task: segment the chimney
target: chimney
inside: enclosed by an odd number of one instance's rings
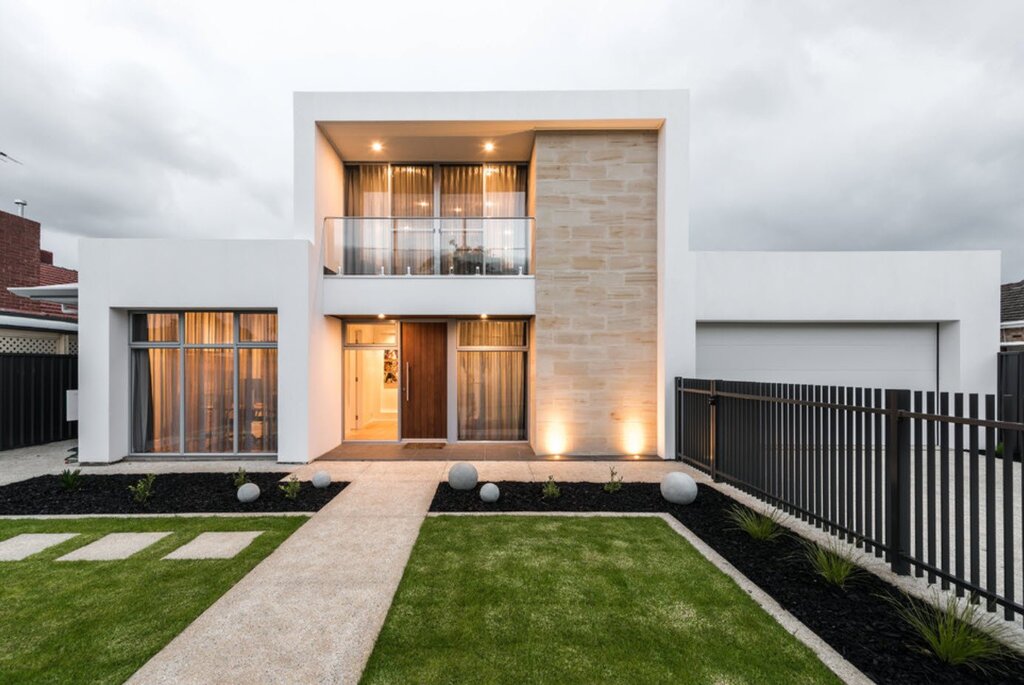
[[[40,250],[39,258],[40,264],[44,264],[53,265],[53,252],[46,250]]]

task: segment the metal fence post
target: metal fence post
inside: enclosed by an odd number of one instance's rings
[[[680,461],[683,455],[683,444],[682,446],[683,433],[682,420],[684,395],[683,394],[683,379],[680,377],[675,377],[674,381],[675,397],[675,405],[674,409],[675,415],[675,421],[674,425],[675,433],[675,460]]]
[[[719,432],[718,409],[718,398],[716,390],[716,380],[710,380],[710,394],[708,398],[709,407],[711,451],[710,452],[710,475],[713,481],[719,481],[717,469],[718,469],[718,462],[720,438]]]
[[[885,442],[886,472],[886,543],[889,549],[889,560],[893,572],[903,576],[909,574],[910,534],[910,420],[899,413],[911,410],[911,394],[909,390],[886,390],[886,419]]]

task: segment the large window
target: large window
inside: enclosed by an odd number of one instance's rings
[[[526,378],[528,339],[526,322],[519,320],[468,320],[458,322],[458,436],[460,440],[525,440],[527,407]]]
[[[131,318],[132,395],[131,453],[191,454],[275,453],[277,449],[277,314],[268,312],[202,312],[132,313]]]

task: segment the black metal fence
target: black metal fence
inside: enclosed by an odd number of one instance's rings
[[[15,354],[0,354],[0,451],[61,440],[77,438],[77,422],[66,421],[66,390],[78,388],[78,368],[77,357],[72,355]]]
[[[860,547],[888,561],[895,573],[923,576],[963,595],[970,592],[985,600],[990,611],[1002,606],[1007,619],[1024,614],[1024,565],[1021,561],[1024,525],[1021,505],[1024,483],[1021,465],[1010,458],[1024,442],[1024,423],[1000,420],[1001,416],[1015,416],[1009,403],[997,412],[996,396],[828,386],[724,381],[676,378],[677,458]]]
[[[1003,419],[1024,423],[1024,350],[1019,351],[1000,352],[998,356],[998,392],[1000,399],[1008,411],[1012,411],[1012,406],[1015,405],[1016,409],[1015,415],[1003,415]],[[1018,445],[1019,449],[1024,449],[1024,445]],[[1015,459],[1020,459],[1019,452]]]

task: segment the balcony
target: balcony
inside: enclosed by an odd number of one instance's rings
[[[324,275],[328,277],[369,276],[450,276],[519,277],[529,275],[534,219],[529,217],[329,217],[324,220],[323,255]]]

